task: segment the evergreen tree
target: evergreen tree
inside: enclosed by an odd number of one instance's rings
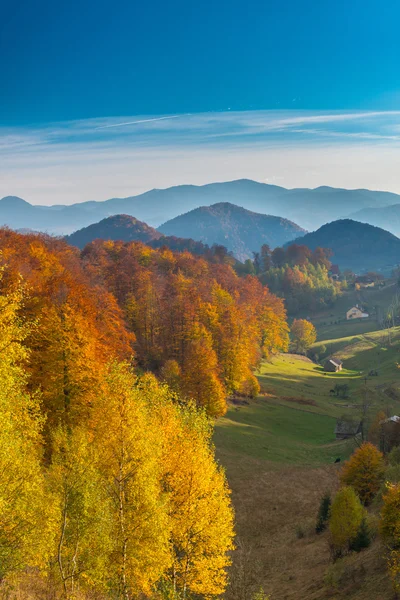
[[[316,529],[316,534],[320,533],[325,530],[328,524],[329,519],[329,515],[331,504],[331,498],[330,493],[326,493],[321,499],[320,505],[317,518]]]
[[[371,534],[367,522],[365,515],[362,520],[356,536],[350,543],[350,550],[353,551],[359,552],[364,549],[370,546],[371,542]]]

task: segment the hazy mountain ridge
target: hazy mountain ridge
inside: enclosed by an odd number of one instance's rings
[[[385,207],[371,208],[362,209],[348,216],[361,222],[368,223],[372,225],[378,226],[392,233],[398,237],[400,236],[400,203]]]
[[[290,189],[243,179],[231,182],[213,183],[201,186],[183,185],[162,189],[154,189],[139,195],[125,198],[113,198],[103,201],[90,201],[69,205],[55,205],[51,206],[33,205],[19,198],[10,196],[0,200],[0,225],[7,225],[13,229],[30,228],[56,234],[67,234],[113,215],[122,214],[130,215],[155,227],[182,214],[197,208],[223,202],[228,202],[262,214],[277,215],[289,219],[305,229],[312,230],[336,218],[346,217],[362,209],[384,207],[400,203],[400,196],[389,192],[362,190],[348,190],[324,186],[314,189],[297,188]]]
[[[260,249],[263,244],[268,244],[272,248],[280,246],[296,237],[305,230],[287,219],[280,217],[256,213],[230,203],[225,202],[197,208],[173,219],[163,224],[158,230],[166,235],[175,235],[179,237],[185,236],[200,240],[208,245],[219,244],[226,246],[228,250],[232,252],[237,259],[243,261],[252,257],[252,252]]]
[[[339,265],[341,269],[351,269],[356,272],[376,270],[387,272],[400,263],[400,239],[391,233],[381,228],[349,219],[342,219],[324,225],[316,231],[308,234],[295,240],[295,243],[306,245],[312,250],[319,246],[332,249],[333,254],[331,261]]]

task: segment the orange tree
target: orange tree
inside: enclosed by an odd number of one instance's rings
[[[384,475],[385,467],[383,455],[372,443],[366,442],[361,445],[344,465],[340,477],[342,485],[349,485],[353,487],[359,496],[364,505],[368,505],[379,490]]]

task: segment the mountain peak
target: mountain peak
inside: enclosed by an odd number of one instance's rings
[[[331,249],[333,253],[332,262],[336,263],[343,269],[350,269],[356,272],[371,271],[377,270],[389,273],[400,261],[400,239],[388,231],[372,225],[348,219],[341,219],[326,224],[315,231],[295,240],[295,243],[305,245],[312,250],[319,246]]]
[[[30,203],[19,197],[15,196],[6,196],[1,199],[0,200],[1,207],[11,207],[15,208],[18,206],[32,206]]]
[[[305,230],[287,219],[253,212],[229,202],[220,202],[212,205],[196,208],[165,223],[158,230],[166,235],[174,235],[180,237],[186,236],[199,240],[209,245],[218,244],[226,246],[228,250],[232,251],[235,257],[242,261],[252,257],[253,252],[258,252],[263,244],[268,244],[273,248],[293,239]]]
[[[106,218],[97,223],[93,224],[81,229],[66,237],[66,240],[71,244],[82,248],[88,243],[95,239],[112,240],[149,242],[161,238],[162,234],[145,223],[131,216],[123,214],[118,214]]]

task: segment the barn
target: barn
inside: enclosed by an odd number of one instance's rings
[[[327,372],[337,372],[342,370],[343,366],[343,364],[341,360],[337,358],[333,357],[331,358],[326,360],[324,366],[324,370]]]
[[[362,426],[361,421],[355,421],[343,419],[337,419],[335,430],[335,436],[337,440],[343,440],[355,437],[360,434],[362,430]]]

